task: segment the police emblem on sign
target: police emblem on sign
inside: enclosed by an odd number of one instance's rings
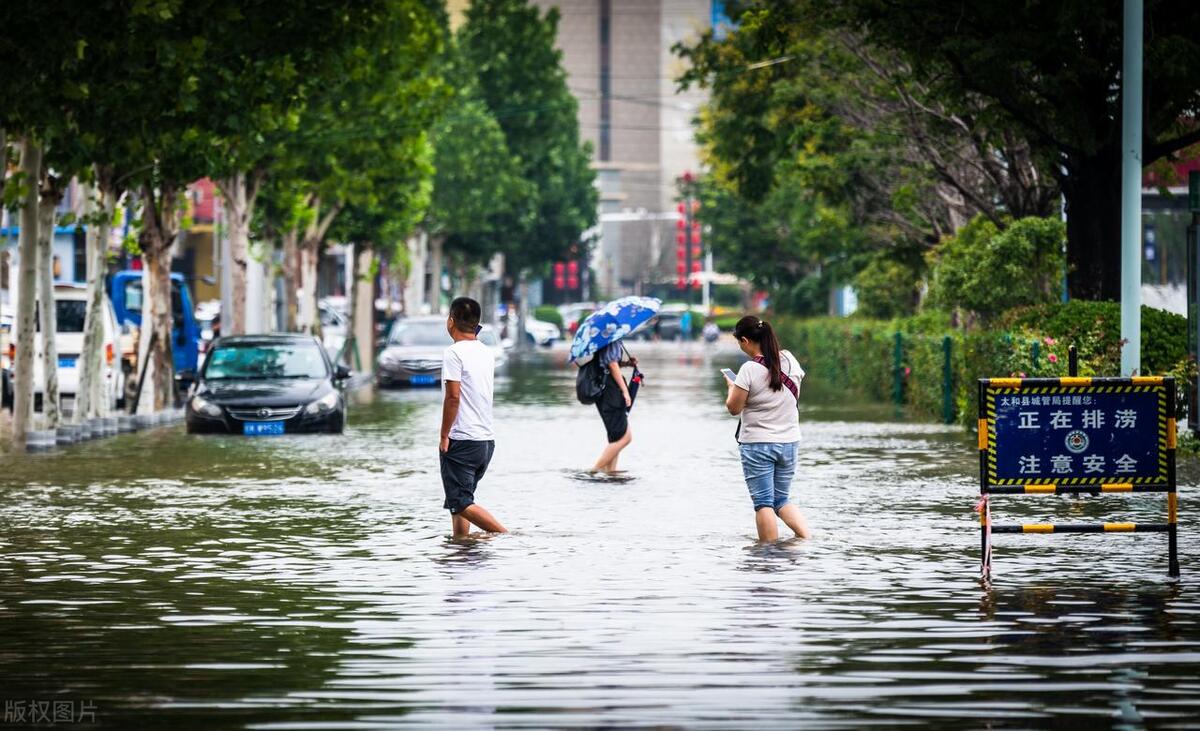
[[[1078,454],[1086,450],[1089,445],[1089,438],[1085,432],[1079,430],[1075,430],[1068,433],[1065,439],[1065,446],[1070,452]]]

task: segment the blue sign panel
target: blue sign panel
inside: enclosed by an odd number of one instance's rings
[[[989,444],[987,483],[995,485],[1034,484],[1167,483],[1167,391],[1164,385],[1090,385],[1007,388],[987,388],[986,397]]]

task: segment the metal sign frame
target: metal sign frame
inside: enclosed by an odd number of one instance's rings
[[[980,482],[981,575],[990,576],[993,533],[1167,533],[1169,576],[1178,578],[1177,535],[1175,380],[1169,376],[1122,378],[1063,377],[1059,378],[987,378],[978,380],[978,438]],[[1056,456],[1055,474],[1046,473],[1037,456],[1021,457],[1020,468],[1028,477],[1013,476],[1011,466],[1001,457],[1007,442],[1017,440],[1016,429],[1033,431],[1032,437],[1047,433],[1038,419],[1047,414],[1035,408],[1056,408],[1067,451],[1081,454],[1088,449],[1089,436],[1085,429],[1072,429],[1071,417],[1079,414],[1065,410],[1082,403],[1095,404],[1098,412],[1102,403],[1142,407],[1142,412],[1128,407],[1125,419],[1132,422],[1152,403],[1155,420],[1151,431],[1127,423],[1129,439],[1119,443],[1111,428],[1103,429],[1103,416],[1092,416],[1092,434],[1109,435],[1109,443],[1133,444],[1140,456],[1154,455],[1150,468],[1137,470],[1137,461],[1126,452],[1116,471],[1107,470],[1105,459],[1095,457],[1086,474],[1078,473],[1070,456]],[[1167,523],[996,524],[991,521],[990,495],[1093,494],[1102,493],[1165,493],[1167,497]],[[1009,409],[1031,407],[1029,412],[1019,414],[1019,427],[1013,429]]]

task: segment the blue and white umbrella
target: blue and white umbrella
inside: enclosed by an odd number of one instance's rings
[[[599,350],[612,343],[631,334],[655,316],[661,305],[661,301],[655,298],[632,296],[613,301],[591,314],[578,328],[571,349],[570,362],[586,362]]]

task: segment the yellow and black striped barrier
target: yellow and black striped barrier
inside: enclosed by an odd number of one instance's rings
[[[1168,537],[1168,570],[1171,577],[1178,577],[1177,534],[1175,383],[1172,377],[1093,378],[1072,376],[1059,378],[996,378],[979,380],[978,440],[980,480],[981,573],[986,577],[991,572],[992,534],[1115,533],[1166,533]],[[991,521],[990,495],[1085,495],[1165,493],[1168,521],[1161,523],[1114,522],[1058,524],[1046,523],[1010,524]]]
[[[1062,485],[1054,483],[1043,484],[1007,485],[989,486],[987,492],[991,494],[1089,494],[1112,493],[1166,493],[1170,491],[1169,485],[1118,483],[1102,483],[1094,484]]]
[[[991,529],[993,533],[1121,533],[1146,532],[1169,532],[1173,524],[1165,523],[1147,523],[1113,522],[1111,523],[1058,524],[1007,524],[993,525]]]

